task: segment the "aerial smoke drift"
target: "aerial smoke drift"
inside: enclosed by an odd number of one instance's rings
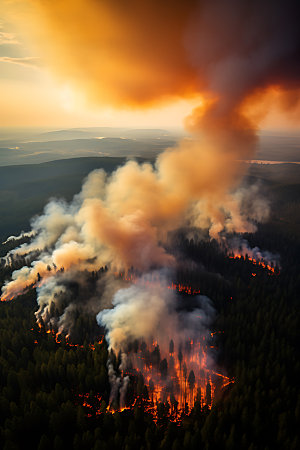
[[[178,355],[187,341],[197,342],[197,352],[190,351],[190,369],[198,378],[201,371],[210,371],[208,362],[193,363],[193,358],[202,354],[212,311],[207,312],[209,301],[200,300],[197,308],[183,319],[166,290],[154,290],[138,285],[120,290],[120,281],[113,277],[113,272],[135,268],[141,273],[176,267],[175,255],[165,248],[167,233],[178,228],[192,226],[208,230],[211,237],[219,239],[227,233],[254,232],[256,222],[265,219],[268,209],[255,188],[245,189],[240,187],[244,173],[238,160],[252,158],[256,144],[256,122],[250,108],[264,92],[275,86],[283,92],[299,89],[299,29],[297,18],[298,7],[294,1],[264,2],[217,1],[163,2],[95,2],[91,0],[68,1],[28,2],[30,9],[23,11],[30,23],[33,37],[42,47],[44,59],[55,72],[82,87],[92,99],[121,107],[143,107],[181,97],[201,96],[201,103],[185,121],[194,138],[181,141],[176,148],[166,149],[157,159],[154,166],[130,161],[109,176],[100,170],[91,173],[84,183],[81,191],[70,204],[53,199],[45,208],[44,214],[32,220],[32,240],[9,253],[6,261],[23,258],[26,263],[3,288],[2,299],[10,299],[32,286],[37,286],[37,318],[67,334],[72,326],[72,312],[76,307],[89,308],[107,330],[107,337],[110,348],[123,354],[120,370],[124,377],[120,379],[109,362],[109,373],[116,392],[123,396],[127,382],[125,355],[131,355],[130,344],[136,340],[140,343],[129,359],[136,367],[159,338],[163,358],[180,380],[183,375],[180,358],[173,358],[173,352],[167,350],[171,336]],[[105,275],[92,283],[93,288],[89,290],[89,273],[107,265],[110,269]],[[150,375],[156,378],[159,371],[168,386],[165,365]],[[143,370],[148,370],[156,364],[150,359]],[[174,387],[169,392],[181,392],[177,398],[179,402],[183,391]],[[74,293],[74,279],[81,288]],[[190,385],[192,391],[196,383],[191,375]],[[212,374],[206,372],[203,377],[207,381]]]

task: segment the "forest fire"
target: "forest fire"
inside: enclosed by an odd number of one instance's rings
[[[131,270],[126,273],[119,272],[121,273],[115,272],[114,274],[116,278],[120,278],[124,281],[129,282],[133,284],[137,284],[147,287],[163,286],[170,290],[189,295],[196,295],[201,293],[200,289],[193,288],[192,286],[183,284],[178,282],[178,283],[171,281],[166,284],[164,279],[159,276],[158,272],[155,272],[149,275],[149,274],[143,277],[137,277]]]
[[[144,409],[153,415],[155,421],[161,408],[165,409],[165,414],[172,420],[178,421],[182,414],[189,414],[196,402],[203,407],[211,408],[213,402],[225,385],[232,381],[217,370],[214,358],[214,347],[209,327],[214,317],[215,311],[211,301],[188,285],[170,282],[170,271],[162,270],[141,274],[136,273],[132,270],[127,273],[114,273],[115,281],[120,280],[127,282],[118,287],[112,298],[111,306],[100,310],[97,316],[98,325],[105,329],[105,337],[109,349],[107,362],[108,376],[111,388],[108,409],[111,412],[121,411],[142,404]],[[186,295],[181,297],[180,292]]]
[[[180,282],[170,281],[166,284],[164,279],[159,276],[158,272],[153,272],[150,276],[148,272],[145,276],[138,276],[132,268],[126,272],[114,272],[114,277],[129,283],[136,284],[138,283],[144,285],[145,287],[162,285],[169,290],[188,295],[196,295],[201,293],[201,290],[190,285],[181,283]],[[236,260],[248,261],[255,266],[267,270],[270,275],[278,275],[280,271],[277,263],[273,261],[267,262],[262,258],[256,258],[249,256],[246,252],[241,253],[232,251],[228,256],[228,258]],[[17,296],[33,288],[41,287],[47,280],[51,276],[56,272],[64,273],[62,268],[58,270],[56,268],[51,271],[47,271],[41,276],[38,272],[36,281],[29,284],[23,288],[23,291],[14,291],[3,294],[0,299],[3,302],[12,300]],[[252,273],[253,278],[258,274]]]
[[[43,331],[48,335],[52,336],[56,343],[60,344],[64,343],[67,347],[71,347],[84,348],[84,345],[78,344],[71,342],[69,334],[65,336],[58,332],[55,332],[52,328],[48,329],[46,329],[44,325],[43,325],[39,322],[37,322],[39,332],[42,333]],[[104,336],[100,336],[97,341],[93,344],[90,343],[88,346],[93,352],[95,349],[95,345],[100,345],[102,344],[104,340]],[[38,340],[35,340],[35,343],[38,344]],[[34,331],[34,328],[31,328],[31,331]]]
[[[120,389],[118,394],[111,398],[108,406],[104,407],[105,403],[103,397],[100,393],[79,393],[74,395],[78,397],[79,402],[85,408],[87,418],[107,412],[113,413],[133,410],[136,405],[141,406],[157,421],[159,416],[159,410],[163,409],[166,416],[174,422],[180,421],[182,416],[190,413],[197,401],[201,408],[206,407],[210,409],[214,401],[228,385],[234,382],[234,380],[211,368],[212,362],[208,354],[208,344],[204,336],[201,340],[190,340],[176,347],[172,338],[168,346],[160,345],[154,339],[148,346],[144,341],[132,343],[126,354],[124,367],[120,370],[119,385],[125,387]],[[40,323],[38,327],[40,333],[44,332],[53,338],[57,344],[63,344],[70,348],[84,348],[83,345],[72,343],[69,336],[63,336],[51,329],[46,330]],[[104,337],[94,344],[89,344],[89,350],[94,351],[96,345],[103,345]],[[115,364],[117,358],[112,352],[110,358],[115,358]],[[209,333],[211,338],[219,332]],[[38,340],[34,340],[37,345]]]
[[[278,276],[279,272],[279,269],[271,263],[268,263],[261,259],[256,259],[247,255],[237,254],[230,254],[228,257],[231,259],[239,260],[248,261],[254,265],[258,266],[268,271],[270,275],[277,274]],[[252,273],[252,277],[257,275]]]
[[[133,274],[127,273],[127,274],[120,272],[121,273],[115,272],[114,274],[115,278],[134,284],[143,282],[145,286],[154,286],[161,283],[160,279],[154,276],[150,281],[148,275],[144,278],[138,278]],[[183,284],[182,283],[178,283],[171,281],[166,287],[167,289],[181,293],[189,295],[196,295],[201,293],[200,289],[192,288],[192,286]],[[17,296],[21,294],[22,292],[9,296],[2,296],[0,299],[2,302],[11,301]],[[25,289],[30,291],[30,289],[38,287],[42,285],[43,279],[37,280],[36,283],[32,284]]]
[[[156,422],[162,413],[170,420],[176,422],[181,420],[182,416],[190,413],[197,401],[201,408],[206,407],[210,409],[214,401],[226,386],[234,382],[234,380],[209,368],[208,364],[205,340],[201,342],[187,341],[184,347],[180,347],[176,352],[173,340],[170,340],[168,352],[161,351],[158,343],[154,340],[149,346],[143,341],[137,347],[129,352],[126,357],[127,368],[122,371],[119,383],[123,384],[125,379],[127,392],[120,390],[120,396],[112,398],[108,407],[104,409],[101,403],[101,397],[97,395],[90,399],[88,394],[81,396],[84,401],[82,405],[88,408],[87,413],[89,417],[92,413],[97,415],[107,411],[113,414],[127,410],[132,410],[136,405],[143,406],[144,410],[151,414]],[[132,389],[127,387],[132,384]]]
[[[153,416],[154,420],[158,420],[160,408],[165,408],[165,413],[172,421],[179,421],[182,414],[189,414],[197,401],[202,407],[211,408],[213,402],[224,387],[233,381],[216,370],[211,352],[213,335],[208,331],[207,326],[212,315],[209,299],[199,295],[200,291],[188,285],[168,281],[165,271],[158,271],[138,276],[133,270],[126,273],[114,273],[114,281],[123,280],[125,286],[117,291],[117,295],[122,296],[122,308],[127,307],[123,297],[127,295],[132,303],[130,307],[130,320],[135,320],[142,328],[141,334],[134,339],[124,338],[124,346],[118,349],[118,345],[111,345],[112,340],[108,333],[106,337],[110,352],[107,364],[111,390],[108,406],[103,407],[100,394],[90,400],[85,393],[78,394],[87,410],[87,415],[100,414],[105,411],[114,412],[133,409],[136,405],[140,405]],[[45,322],[38,319],[39,331],[53,337],[56,343],[71,347],[86,348],[82,345],[73,343],[68,333],[62,332],[54,321]],[[149,308],[149,314],[143,321],[138,317],[140,300],[142,312]],[[104,310],[98,314],[118,314],[118,308],[114,300],[115,308]],[[183,304],[178,293],[196,297],[185,300]],[[156,339],[150,338],[147,334],[147,320],[151,323],[150,332]],[[119,333],[120,327],[114,323],[111,333]],[[159,305],[158,310],[151,306],[154,296]],[[108,324],[100,323],[97,317],[98,325],[103,325],[109,330]],[[95,345],[89,344],[89,350],[95,350]],[[122,321],[126,322],[123,308]],[[103,342],[103,336],[98,343]]]
[[[205,406],[211,407],[216,391],[229,381],[229,378],[210,369],[207,352],[207,345],[204,338],[202,342],[193,340],[187,341],[184,346],[179,346],[176,352],[173,340],[170,340],[168,353],[164,347],[160,348],[157,342],[153,342],[149,347],[143,341],[136,353],[132,353],[128,355],[130,362],[134,367],[133,371],[126,370],[122,376],[130,375],[135,373],[143,377],[149,398],[150,404],[149,408],[155,409],[159,403],[169,403],[171,410],[171,414],[176,416],[181,413],[190,411],[193,407],[196,400],[200,402],[201,406]]]

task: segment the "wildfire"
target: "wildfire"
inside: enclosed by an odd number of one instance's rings
[[[106,412],[114,413],[132,409],[138,404],[143,404],[145,411],[150,413],[156,422],[158,418],[158,406],[164,403],[169,420],[180,421],[182,414],[188,414],[194,406],[196,401],[200,403],[201,407],[211,407],[215,399],[222,391],[226,387],[235,381],[234,380],[210,368],[210,363],[208,355],[208,344],[204,337],[200,340],[190,340],[176,349],[172,339],[169,344],[169,348],[160,347],[158,341],[154,340],[149,344],[142,342],[135,351],[128,352],[127,357],[128,367],[121,372],[122,379],[129,377],[134,386],[134,399],[130,402],[125,399],[125,404],[119,405],[115,403],[103,408],[102,403],[103,399],[100,394],[94,394],[92,398],[87,392],[78,394],[79,400],[86,409],[88,418]],[[71,347],[84,348],[84,346],[72,343],[68,335],[64,337],[49,328],[46,333],[54,338],[57,344],[64,342],[66,346]],[[143,379],[144,390],[140,393],[140,378]],[[211,339],[215,335],[221,333],[221,330],[210,333]],[[95,344],[89,344],[89,349],[95,351]],[[104,339],[103,335],[96,344],[102,344]],[[43,327],[40,323],[38,328],[42,333]],[[38,340],[34,340],[37,345]]]
[[[101,407],[102,397],[98,394],[91,395],[90,393],[79,393],[78,395],[80,403],[81,403],[84,408],[86,408],[87,412],[87,417],[92,417],[92,416],[94,412],[97,416],[98,415],[102,413]]]
[[[223,388],[234,381],[228,377],[209,368],[206,339],[197,341],[191,340],[186,342],[184,346],[180,346],[175,352],[174,340],[170,340],[169,349],[160,348],[157,342],[152,342],[149,346],[145,342],[141,342],[137,351],[126,354],[130,369],[126,369],[122,374],[122,378],[127,377],[131,379],[137,379],[136,397],[134,403],[142,396],[145,410],[151,413],[156,421],[158,410],[158,405],[162,403],[168,407],[170,420],[179,420],[183,413],[189,413],[197,400],[202,407],[206,406],[210,409],[215,398]],[[129,407],[120,408],[109,405],[108,410],[112,412],[120,411]],[[140,382],[142,378],[146,390],[140,393],[141,386]]]
[[[11,301],[15,299],[18,296],[31,290],[42,286],[47,280],[51,275],[53,273],[50,271],[43,273],[43,277],[39,274],[34,282],[30,282],[26,283],[23,287],[12,291],[10,295],[5,295],[4,297],[3,293],[0,298],[0,301],[4,302],[7,301]],[[55,269],[55,273],[56,272],[60,270]],[[60,271],[62,270],[61,268]]]
[[[152,287],[165,285],[167,289],[188,295],[197,295],[201,293],[200,289],[178,282],[172,281],[168,284],[161,280],[158,274],[154,273],[143,276],[138,276],[131,270],[126,273],[124,272],[114,272],[115,278],[122,279],[123,281],[141,285],[147,287]],[[272,263],[268,263],[262,259],[256,259],[247,255],[236,253],[232,253],[227,256],[231,259],[248,261],[254,265],[267,270],[270,275],[279,274],[280,272],[277,266]],[[24,289],[19,292],[14,292],[14,294],[8,295],[2,295],[0,299],[3,302],[10,301],[22,293],[34,288],[42,286],[53,273],[48,271],[41,276],[33,283],[28,284]],[[61,271],[64,269],[57,269],[56,267],[55,272]],[[254,271],[251,276],[255,277],[257,275]]]
[[[184,347],[180,347],[176,353],[173,341],[170,341],[168,352],[161,350],[157,341],[153,341],[148,347],[143,341],[136,352],[130,352],[127,356],[131,367],[122,372],[122,378],[129,377],[134,382],[135,396],[131,404],[119,406],[111,404],[104,409],[102,403],[103,399],[101,394],[77,393],[80,403],[86,408],[88,418],[106,412],[114,413],[132,409],[142,402],[145,410],[153,416],[155,422],[158,417],[158,405],[164,403],[170,421],[180,421],[181,416],[190,412],[197,400],[202,407],[206,406],[210,408],[218,394],[227,386],[235,381],[221,373],[209,368],[207,352],[207,345],[204,338],[202,342],[193,340],[187,341]],[[62,336],[52,330],[46,330],[47,334],[52,336],[58,345],[62,343]],[[64,343],[69,347],[84,348],[83,345],[75,344],[70,341],[67,335]],[[146,392],[139,392],[139,379],[142,376]],[[89,344],[89,350],[95,350],[95,344]],[[105,338],[101,337],[97,344],[102,344]],[[40,332],[43,328],[39,324]],[[212,336],[219,332],[213,332]]]
[[[138,277],[132,273],[121,273],[115,272],[114,274],[116,278],[119,278],[127,282],[134,284],[139,284],[143,286],[148,287],[162,286],[162,283],[158,275],[154,274],[149,275],[149,274],[145,277]],[[189,285],[185,285],[181,283],[176,283],[172,282],[165,287],[170,290],[175,291],[189,295],[195,295],[200,294],[200,289],[193,288]]]
[[[211,408],[214,401],[225,387],[234,382],[230,378],[212,369],[209,353],[214,346],[203,336],[184,341],[180,338],[174,338],[175,344],[172,339],[168,342],[162,342],[160,338],[146,342],[140,341],[126,353],[126,364],[119,372],[118,376],[122,384],[125,380],[132,385],[130,397],[124,388],[124,396],[119,390],[116,398],[110,402],[108,407],[103,407],[100,394],[96,394],[97,399],[90,399],[87,394],[79,394],[83,405],[87,410],[87,415],[100,414],[106,411],[111,413],[124,411],[142,403],[146,411],[152,414],[154,420],[158,420],[160,405],[164,405],[169,420],[179,421],[183,414],[188,414],[194,406],[196,401],[203,407]],[[184,284],[172,282],[168,283],[155,272],[150,276],[140,276],[130,273],[115,273],[115,277],[132,284],[137,284],[147,287],[162,287],[166,289],[189,295],[199,294],[200,290]],[[84,348],[83,345],[71,343],[69,336],[56,331],[50,326],[47,330],[43,324],[38,323],[40,331],[52,336],[56,343],[72,347]],[[95,344],[89,344],[89,350],[95,350]],[[262,264],[251,259],[251,263],[269,267]],[[210,333],[210,339],[219,332]],[[98,343],[99,345],[104,341],[102,336]],[[239,259],[243,256],[230,256]],[[38,344],[37,338],[34,343]]]
[[[268,271],[270,275],[279,274],[279,270],[275,270],[277,269],[272,265],[268,263],[263,260],[256,259],[248,256],[246,255],[236,254],[232,254],[227,256],[231,259],[242,260],[247,260],[253,264],[258,266]],[[252,273],[252,276],[255,277],[257,273]]]
[[[57,333],[52,329],[45,329],[46,334],[51,335],[54,339],[57,344],[61,344],[64,340],[65,345],[69,347],[73,347],[82,348],[83,350],[84,346],[83,345],[77,344],[71,342],[70,339],[69,335],[63,336],[61,333],[57,332]],[[104,340],[104,336],[101,336],[97,342],[96,341],[97,346],[102,344]],[[93,351],[95,350],[95,344],[89,344],[89,348]],[[43,328],[43,327],[40,322],[39,324],[38,322],[39,331],[42,332]],[[38,344],[38,340],[33,341],[37,344]],[[34,327],[30,330],[34,331]]]

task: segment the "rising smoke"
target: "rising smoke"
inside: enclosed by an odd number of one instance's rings
[[[299,89],[299,39],[298,6],[296,1],[251,1],[227,0],[178,2],[164,1],[96,2],[92,0],[39,2],[24,2],[22,20],[26,17],[37,49],[41,46],[46,63],[60,76],[69,79],[86,91],[91,100],[121,107],[143,107],[181,97],[203,96],[202,102],[186,120],[186,126],[193,134],[193,139],[180,142],[176,148],[164,150],[153,166],[130,161],[117,169],[109,178],[102,170],[91,173],[71,203],[53,200],[46,206],[43,214],[32,221],[32,240],[9,253],[7,262],[19,256],[26,256],[29,265],[13,272],[12,278],[3,288],[2,298],[10,299],[32,285],[37,285],[38,318],[48,324],[55,320],[61,331],[69,332],[74,304],[82,302],[93,310],[99,309],[98,322],[107,327],[107,338],[111,348],[123,351],[132,339],[150,339],[163,332],[159,320],[168,316],[167,322],[172,329],[180,330],[180,316],[173,307],[169,294],[138,285],[119,290],[118,283],[107,275],[105,286],[95,283],[91,294],[84,289],[75,295],[71,288],[73,279],[81,286],[87,286],[86,274],[108,265],[111,272],[129,269],[131,265],[143,273],[177,265],[174,256],[166,251],[164,244],[168,232],[180,227],[194,226],[209,230],[210,236],[219,239],[220,234],[255,231],[255,222],[265,218],[268,209],[255,187],[246,190],[240,187],[244,172],[239,160],[252,158],[255,150],[257,123],[251,115],[251,103],[275,85],[284,92]],[[183,319],[187,324],[196,321],[198,332],[202,325],[196,318],[204,315],[203,304],[197,313]],[[53,318],[53,303],[62,314]],[[180,333],[186,334],[185,329],[176,333],[180,346]],[[188,329],[192,334],[195,326],[190,325]],[[115,376],[109,364],[110,377]]]
[[[7,261],[25,255],[30,264],[12,273],[12,281],[6,283],[3,289],[3,297],[9,299],[17,295],[27,288],[36,284],[38,279],[42,277],[41,292],[46,291],[48,282],[53,284],[57,279],[59,287],[68,274],[76,276],[76,272],[97,270],[101,267],[109,266],[112,271],[126,270],[132,267],[144,272],[157,267],[171,267],[175,265],[174,256],[166,251],[163,244],[168,232],[186,224],[210,229],[211,235],[216,238],[221,231],[238,232],[253,231],[254,226],[250,219],[257,219],[257,212],[244,207],[243,198],[248,199],[251,191],[247,190],[244,196],[242,189],[231,193],[226,191],[226,183],[218,185],[216,172],[222,169],[205,160],[201,150],[197,153],[194,144],[190,144],[192,155],[185,160],[186,148],[169,149],[159,157],[154,168],[149,164],[139,165],[132,161],[116,170],[105,182],[105,174],[101,169],[91,173],[84,184],[81,193],[75,196],[71,204],[53,200],[46,206],[43,215],[32,220],[33,240],[10,252],[6,257]],[[52,295],[48,301],[55,301]]]
[[[198,376],[200,371],[208,370],[214,365],[212,353],[207,350],[206,343],[209,336],[209,327],[214,317],[215,312],[209,299],[204,296],[197,296],[196,302],[190,310],[180,309],[176,295],[167,289],[167,272],[158,273],[160,281],[158,285],[139,283],[128,288],[120,289],[113,298],[112,302],[113,308],[102,310],[97,316],[97,322],[106,328],[109,349],[121,354],[121,362],[117,373],[109,359],[108,366],[109,379],[112,387],[110,399],[110,406],[119,401],[121,407],[125,405],[125,394],[129,379],[127,372],[129,367],[135,367],[138,372],[145,373],[145,381],[148,385],[151,377],[154,384],[162,387],[161,398],[168,392],[176,396],[180,390],[179,386],[174,386],[173,380],[176,374],[174,349],[182,351],[185,355],[185,360],[194,351],[193,344],[197,343],[197,358],[190,357],[189,370],[194,369]],[[205,358],[201,359],[201,352],[205,345]],[[180,380],[180,371],[177,367],[177,374]],[[149,281],[153,279],[153,274],[150,275]],[[180,395],[176,397],[180,402]]]

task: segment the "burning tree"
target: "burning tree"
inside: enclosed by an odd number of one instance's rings
[[[195,384],[195,375],[193,370],[191,370],[189,374],[188,380],[189,388],[190,386],[191,398],[191,403],[193,404],[194,399],[193,395]]]

